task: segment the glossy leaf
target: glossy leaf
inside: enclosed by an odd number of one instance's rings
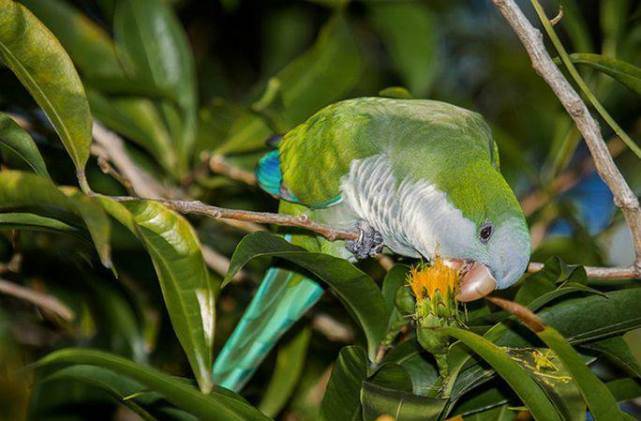
[[[177,18],[170,7],[161,0],[140,0],[135,2],[127,1],[117,1],[114,19],[114,31],[117,44],[131,60],[134,76],[148,81],[180,108],[180,112],[176,119],[170,114],[174,113],[172,104],[161,104],[161,108],[176,144],[184,168],[187,164],[186,160],[190,153],[195,140],[196,108],[196,94],[195,73],[193,59],[186,36]]]
[[[615,398],[620,402],[641,397],[641,380],[634,378],[624,378],[622,379],[618,379],[607,383],[606,385]]]
[[[413,387],[413,393],[420,396],[426,396],[435,391],[435,383],[439,376],[434,360],[429,357],[431,357],[418,343],[415,338],[410,338],[393,347],[385,356],[383,363],[395,363],[401,365],[409,375],[412,381]]]
[[[79,381],[91,386],[97,387],[105,392],[117,402],[127,407],[145,420],[156,420],[153,416],[133,399],[124,399],[127,397],[136,393],[142,392],[144,389],[141,385],[104,368],[88,365],[76,365],[60,369],[40,381],[45,384],[51,382],[70,380]]]
[[[362,68],[362,60],[356,43],[347,22],[342,16],[338,15],[331,19],[322,30],[314,46],[287,66],[273,78],[278,81],[279,87],[272,104],[266,111],[276,112],[283,125],[282,130],[288,130],[300,123],[319,109],[343,97],[358,81]]]
[[[505,351],[486,339],[471,332],[457,328],[450,327],[440,329],[446,333],[461,341],[475,353],[485,360],[510,386],[528,408],[536,420],[561,420],[557,411],[544,392],[533,379],[529,376],[527,372],[508,356]]]
[[[367,375],[367,356],[365,352],[362,348],[355,346],[349,346],[342,349],[334,367],[321,405],[320,411],[322,419],[329,420],[361,420],[361,407],[360,402],[361,386]]]
[[[622,336],[612,336],[614,337],[607,338],[584,345],[585,348],[595,351],[603,356],[632,375],[641,378],[641,366],[632,353],[628,344]]]
[[[635,304],[641,299],[641,288],[630,289],[607,292],[606,297],[595,295],[568,299],[543,309],[536,314],[547,324],[551,325],[567,338],[571,344],[583,344],[614,335],[623,333],[641,326],[641,308]],[[489,330],[483,336],[499,346],[510,347],[528,347],[535,346],[537,340],[535,335],[519,324],[501,322]],[[455,400],[471,389],[487,381],[493,374],[477,363],[468,366],[455,377],[455,383],[452,387],[452,395]],[[448,357],[451,371],[460,370],[472,359],[472,355],[464,350],[455,347]]]
[[[363,408],[363,420],[370,421],[378,420],[381,415],[392,415],[396,420],[403,421],[407,421],[433,419],[437,419],[442,411],[446,401],[444,400],[424,397],[415,395],[395,389],[384,387],[367,381],[364,382],[361,394],[361,404]]]
[[[44,177],[50,178],[46,165],[35,143],[29,134],[16,123],[12,118],[5,114],[0,113],[0,148],[6,148],[19,157],[37,174]]]
[[[201,390],[206,393],[213,387],[210,375],[215,317],[214,298],[214,286],[211,281],[200,250],[200,243],[191,225],[181,216],[157,202],[141,200],[120,203],[101,195],[99,199],[110,214],[128,228],[140,239],[151,258],[159,281],[167,309],[175,332],[188,359]]]
[[[87,92],[93,112],[97,119],[110,129],[127,137],[145,149],[168,171],[173,174],[176,169],[177,159],[170,136],[160,114],[152,101],[148,99],[135,97],[107,97],[90,88]]]
[[[403,82],[416,97],[423,97],[427,94],[436,74],[438,60],[436,56],[437,46],[437,32],[438,28],[430,11],[425,5],[414,2],[374,2],[368,3],[371,19],[392,59],[393,64],[401,76]]]
[[[0,0],[0,58],[17,76],[46,114],[56,130],[76,167],[82,190],[88,190],[84,173],[84,168],[89,155],[89,149],[92,139],[91,133],[92,119],[83,86],[71,60],[56,38],[51,33],[36,17],[23,6],[11,0]]]
[[[68,2],[59,0],[49,0],[45,1],[33,0],[20,0],[23,4],[41,20],[56,36],[70,56],[82,75],[84,80],[95,86],[104,84],[124,84],[129,82],[125,73],[121,59],[117,56],[115,48],[109,34]],[[131,83],[132,89],[136,89],[141,83]]]
[[[258,407],[261,412],[271,417],[275,417],[280,412],[287,402],[294,390],[299,380],[303,370],[308,347],[311,336],[311,332],[309,328],[305,328],[294,337],[280,347],[277,356],[276,365],[269,383]]]
[[[627,62],[603,55],[587,53],[576,53],[569,56],[573,63],[585,65],[606,74],[610,76],[637,94],[641,96],[641,69]]]
[[[509,355],[535,379],[551,398],[553,403],[561,414],[564,420],[581,421],[585,421],[586,406],[576,383],[571,374],[565,368],[557,355],[548,349],[519,349],[513,348],[508,350]]]
[[[619,409],[616,400],[608,389],[586,365],[581,357],[558,331],[550,326],[546,326],[542,331],[536,333],[557,355],[567,370],[575,380],[578,387],[581,392],[590,411],[595,420],[626,419],[626,416]]]
[[[11,212],[7,213],[0,213],[0,229],[29,229],[58,232],[59,231],[68,231],[72,232],[76,230],[75,228],[57,219],[30,213],[22,212],[16,213]]]
[[[111,267],[110,246],[110,240],[111,228],[110,223],[104,212],[94,199],[83,194],[74,189],[67,189],[68,196],[59,190],[49,179],[34,174],[17,171],[1,171],[0,176],[0,208],[7,209],[14,209],[24,207],[44,207],[72,213],[82,218],[89,232],[104,266]]]
[[[215,420],[267,420],[268,418],[231,392],[214,387],[208,394],[202,393],[191,385],[157,370],[108,353],[94,350],[69,348],[53,352],[39,361],[37,366],[47,366],[55,364],[76,364],[98,366],[112,371],[122,376],[127,377],[151,390],[161,394],[165,399],[184,410],[202,419]]]
[[[332,291],[336,294],[363,329],[367,339],[369,356],[373,361],[377,348],[385,333],[387,320],[384,300],[378,287],[370,277],[345,260],[324,254],[307,252],[303,248],[292,245],[280,237],[264,232],[259,232],[245,236],[237,247],[232,257],[229,270],[223,282],[223,286],[229,283],[233,277],[243,266],[256,257],[263,256],[279,257],[297,265],[307,270],[329,285]]]

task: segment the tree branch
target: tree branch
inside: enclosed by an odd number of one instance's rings
[[[573,120],[584,138],[592,156],[597,172],[613,193],[615,205],[621,209],[632,234],[636,257],[634,271],[636,277],[641,276],[641,212],[638,199],[623,177],[608,150],[597,123],[590,113],[585,104],[550,57],[545,48],[541,32],[533,27],[514,0],[493,0],[494,4],[505,18],[516,34],[529,55],[534,69],[546,82],[551,88]]]
[[[301,215],[295,216],[283,214],[233,209],[219,207],[205,204],[199,201],[176,200],[164,199],[152,199],[180,213],[206,216],[215,219],[226,219],[265,224],[271,224],[301,228],[321,235],[330,241],[341,240],[357,240],[359,237],[359,232],[352,230],[345,230],[339,229],[313,221],[306,215]],[[135,197],[121,196],[112,198],[119,201],[124,201],[139,200]]]
[[[75,317],[74,312],[68,307],[56,298],[52,296],[42,293],[26,287],[21,286],[3,279],[0,279],[0,292],[29,302],[37,306],[56,314],[66,321],[72,321]]]

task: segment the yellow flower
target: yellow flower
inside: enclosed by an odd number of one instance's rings
[[[410,271],[410,287],[418,302],[427,298],[434,298],[437,290],[443,298],[455,296],[458,285],[458,271],[446,265],[440,257],[436,257],[432,265],[420,265],[413,267]]]

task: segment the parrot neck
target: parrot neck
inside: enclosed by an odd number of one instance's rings
[[[386,246],[396,253],[411,257],[424,257],[431,259],[437,254],[444,256],[459,256],[463,250],[469,249],[465,239],[474,238],[476,228],[474,223],[468,219],[448,201],[447,196],[426,180],[412,181],[404,180],[399,184],[395,177],[390,162],[383,153],[363,159],[352,161],[349,173],[342,179],[341,188],[344,200],[358,217],[366,221],[382,234]],[[465,256],[471,258],[481,256]]]

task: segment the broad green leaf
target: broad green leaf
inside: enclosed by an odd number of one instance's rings
[[[602,420],[627,419],[624,413],[622,413],[618,407],[616,400],[608,389],[586,365],[581,357],[561,334],[555,329],[547,325],[542,331],[536,332],[537,336],[543,340],[556,354],[568,372],[574,379],[583,396],[592,416],[597,421]]]
[[[76,231],[76,229],[64,222],[57,219],[26,212],[21,212],[19,213],[0,213],[0,229],[31,229],[57,232],[60,231]]]
[[[476,413],[470,416],[466,416],[463,418],[467,421],[511,421],[517,419],[517,411],[513,409],[506,405],[502,405],[485,411]]]
[[[437,34],[438,28],[430,11],[425,5],[415,2],[370,2],[368,6],[370,17],[390,56],[393,64],[399,73],[403,82],[416,97],[423,97],[427,94],[436,74],[438,60],[436,56],[437,48]]]
[[[131,60],[135,77],[147,80],[161,91],[170,100],[179,107],[179,112],[174,119],[174,104],[162,104],[161,108],[174,139],[183,170],[186,170],[187,162],[194,144],[196,124],[196,87],[194,62],[185,33],[170,6],[159,0],[139,0],[134,2],[128,1],[117,1],[114,19],[115,38],[118,46]]]
[[[337,15],[329,21],[321,31],[315,44],[312,48],[292,62],[275,76],[280,88],[277,94],[278,99],[267,111],[276,112],[283,125],[281,129],[288,130],[300,123],[324,106],[329,104],[343,97],[358,81],[362,68],[362,60],[357,46],[348,24],[343,16]]]
[[[564,420],[585,421],[586,406],[576,382],[571,375],[565,368],[556,354],[548,349],[540,349],[512,348],[508,350],[510,357],[514,360],[530,374],[548,394]]]
[[[275,367],[269,384],[266,389],[258,406],[259,410],[270,417],[275,417],[283,408],[291,396],[299,380],[303,370],[308,347],[311,336],[311,329],[305,328],[294,337],[284,344],[279,348]]]
[[[445,333],[459,340],[487,362],[510,386],[528,408],[536,420],[561,420],[559,414],[545,393],[533,379],[528,374],[525,370],[514,361],[510,357],[505,351],[488,340],[471,332],[458,328],[449,327],[440,329]]]
[[[55,0],[42,1],[38,0],[19,0],[53,32],[70,56],[82,75],[84,80],[89,82],[94,86],[101,81],[127,81],[123,66],[118,56],[112,41],[108,33],[77,9],[65,1]]]
[[[597,295],[568,299],[546,308],[537,313],[542,320],[559,331],[573,344],[583,344],[625,332],[641,326],[641,307],[635,304],[641,300],[641,288],[630,289],[608,292],[605,297]],[[483,336],[501,347],[531,347],[536,345],[537,338],[522,325],[502,322],[489,329]],[[456,376],[454,385],[450,385],[454,399],[458,399],[461,395],[491,378],[493,374],[478,364],[472,364],[464,369]],[[456,373],[472,360],[472,355],[463,349],[455,347],[448,357],[451,372]]]
[[[92,89],[88,89],[87,93],[93,112],[97,119],[111,129],[127,137],[148,151],[168,172],[175,174],[177,159],[170,136],[160,114],[152,101],[148,99],[135,97],[106,97]]]
[[[171,403],[201,419],[214,420],[265,420],[269,419],[232,392],[215,387],[205,395],[191,385],[148,366],[138,364],[124,358],[96,350],[70,348],[56,351],[46,356],[38,362],[38,366],[47,366],[55,364],[76,364],[98,366],[112,371],[120,375],[125,376],[160,394]]]
[[[79,381],[91,386],[96,387],[104,391],[118,403],[124,405],[145,420],[156,420],[153,416],[133,399],[124,399],[129,396],[144,391],[144,389],[140,384],[106,369],[89,365],[75,365],[57,370],[52,374],[44,378],[40,383],[45,383],[69,380]]]
[[[46,165],[35,143],[29,134],[23,129],[12,119],[6,114],[0,113],[0,148],[6,148],[22,159],[36,174],[45,177],[50,178]]]
[[[361,420],[361,407],[360,402],[361,386],[367,375],[367,356],[365,352],[362,348],[355,346],[349,346],[342,349],[334,367],[320,408],[321,418],[325,420],[343,420],[347,421],[352,420]]]
[[[89,191],[84,172],[84,168],[89,155],[89,149],[92,139],[91,131],[92,119],[83,86],[71,60],[56,38],[51,33],[36,17],[23,6],[11,0],[0,0],[0,58],[12,71],[31,94],[50,120],[75,164],[80,184],[84,191]]]
[[[362,71],[363,62],[357,45],[346,20],[340,14],[333,17],[322,29],[313,47],[298,57],[270,79],[258,104],[258,110],[262,117],[254,113],[244,113],[238,117],[229,130],[229,137],[215,152],[219,154],[238,153],[265,148],[265,142],[273,132],[273,125],[276,130],[284,133],[303,121],[321,108],[344,97],[356,84]]]
[[[214,297],[214,287],[204,262],[196,233],[188,222],[181,216],[157,202],[141,200],[119,203],[105,196],[98,196],[108,213],[127,227],[140,239],[151,258],[160,284],[166,306],[175,332],[187,357],[201,390],[206,393],[213,387],[210,376],[215,318]]]
[[[244,237],[237,247],[232,257],[229,270],[222,284],[224,286],[229,283],[235,274],[252,259],[261,256],[279,257],[297,265],[307,270],[329,285],[331,289],[338,297],[362,328],[367,338],[369,356],[373,360],[376,354],[377,348],[385,333],[387,320],[385,304],[380,290],[370,277],[345,260],[321,253],[311,253],[302,248],[291,244],[280,237],[264,232],[258,232]]]
[[[137,362],[144,363],[147,359],[147,353],[141,325],[138,320],[131,303],[125,298],[124,294],[113,285],[106,284],[100,280],[89,279],[89,283],[92,293],[88,300],[91,304],[91,310],[95,320],[97,332],[92,342],[92,346],[109,348],[112,352],[132,359]]]
[[[66,190],[67,196],[48,179],[34,174],[17,171],[1,171],[0,176],[0,209],[13,209],[27,207],[51,208],[61,211],[69,212],[78,216],[83,220],[104,266],[108,268],[112,267],[110,252],[110,240],[111,228],[109,220],[101,208],[94,199],[72,188]]]
[[[435,391],[435,383],[439,376],[433,359],[418,343],[415,338],[409,338],[392,348],[386,355],[382,363],[395,363],[401,365],[410,376],[413,386],[413,393],[422,396],[426,396]]]
[[[399,390],[378,385],[370,381],[364,381],[360,397],[363,413],[363,420],[368,421],[375,421],[382,415],[386,415],[393,416],[395,420],[402,421],[413,421],[438,419],[445,405],[446,400],[423,397]]]
[[[584,345],[585,348],[595,351],[604,356],[613,363],[627,371],[630,374],[641,378],[641,367],[635,357],[632,353],[628,344],[622,336],[614,336],[612,337],[589,343]]]
[[[608,382],[606,385],[615,398],[620,402],[641,397],[641,380],[634,378],[622,378],[624,379],[619,379]]]
[[[598,54],[584,53],[576,53],[569,56],[573,63],[586,65],[610,76],[637,94],[641,96],[641,69],[624,61]]]

